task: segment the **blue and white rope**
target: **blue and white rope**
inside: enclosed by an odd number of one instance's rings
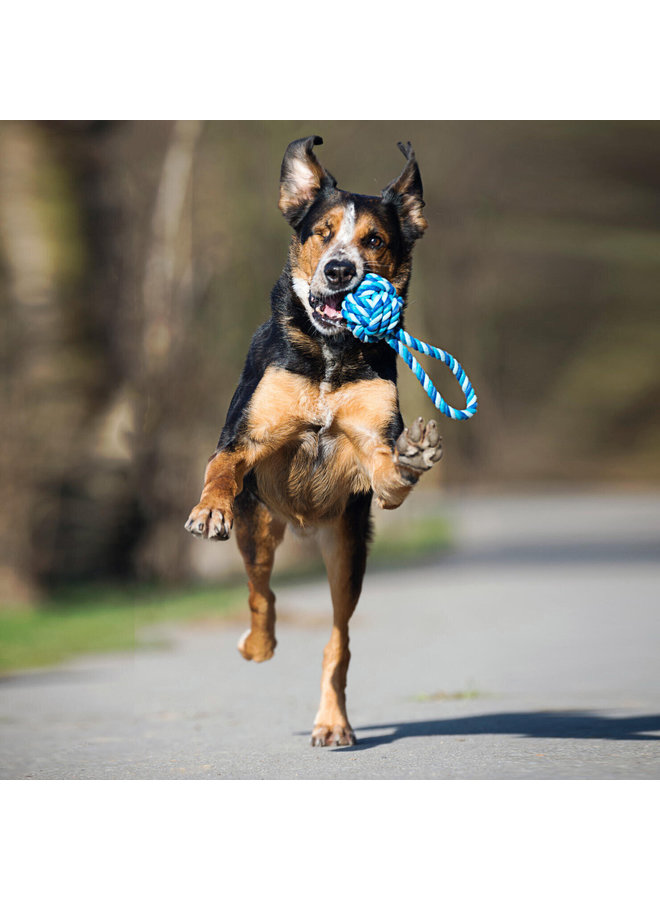
[[[369,272],[356,290],[345,297],[342,306],[342,314],[355,338],[371,344],[383,339],[401,356],[418,380],[437,409],[445,415],[456,420],[470,419],[478,409],[477,397],[468,377],[457,360],[447,352],[418,340],[399,327],[399,323],[403,302],[390,282],[382,277]],[[417,351],[441,361],[450,368],[465,395],[466,407],[462,411],[451,407],[442,397],[410,349]]]

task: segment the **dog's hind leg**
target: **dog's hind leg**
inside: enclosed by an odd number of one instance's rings
[[[237,542],[243,558],[248,578],[251,627],[240,639],[238,649],[245,659],[260,662],[272,658],[276,645],[275,630],[275,596],[269,586],[276,548],[284,538],[285,523],[273,517],[267,508],[245,489],[237,498],[235,507],[236,515],[235,523]]]
[[[371,493],[352,496],[343,515],[320,529],[320,544],[329,579],[333,610],[333,625],[330,639],[324,651],[321,685],[321,702],[314,724],[311,740],[313,746],[355,744],[355,736],[347,718],[345,696],[347,673],[350,658],[348,625],[359,598],[366,565],[367,550],[370,533],[370,513]]]

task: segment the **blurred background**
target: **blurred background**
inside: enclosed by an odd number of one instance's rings
[[[406,326],[412,333],[457,355],[475,384],[481,409],[470,423],[441,422],[446,455],[396,517],[440,508],[447,494],[602,489],[644,491],[660,482],[660,318],[657,311],[660,257],[660,124],[652,122],[191,122],[1,122],[0,126],[1,461],[0,605],[29,608],[58,601],[64,588],[83,585],[93,603],[95,584],[178,585],[223,578],[239,565],[234,543],[214,545],[190,539],[182,525],[198,498],[206,460],[216,444],[252,333],[269,316],[269,293],[284,263],[291,231],[277,209],[279,164],[289,141],[315,132],[325,139],[317,155],[345,190],[376,195],[403,167],[396,141],[412,140],[422,172],[429,228],[416,248]],[[399,368],[404,419],[433,413],[411,373]],[[450,404],[463,398],[445,367],[428,361],[428,371]],[[292,566],[309,552],[294,542],[283,553]]]

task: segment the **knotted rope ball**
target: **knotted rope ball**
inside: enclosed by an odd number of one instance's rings
[[[403,304],[403,300],[397,295],[395,287],[388,280],[369,272],[355,291],[347,295],[342,304],[342,314],[355,337],[364,342],[373,343],[381,340],[397,330]]]
[[[468,377],[457,360],[444,350],[432,346],[409,335],[399,324],[403,301],[392,284],[386,279],[373,273],[368,273],[355,291],[346,296],[342,304],[342,314],[350,331],[360,340],[367,343],[373,343],[384,340],[401,356],[422,385],[437,409],[450,418],[460,420],[471,418],[478,409],[477,397]],[[458,410],[446,403],[409,348],[440,360],[451,369],[466,398],[466,408]]]

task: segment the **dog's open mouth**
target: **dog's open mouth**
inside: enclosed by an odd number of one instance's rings
[[[341,309],[343,301],[349,291],[344,291],[317,297],[310,295],[310,301],[312,308],[314,317],[319,321],[325,325],[331,325],[337,327],[343,327],[345,323],[343,318]]]

